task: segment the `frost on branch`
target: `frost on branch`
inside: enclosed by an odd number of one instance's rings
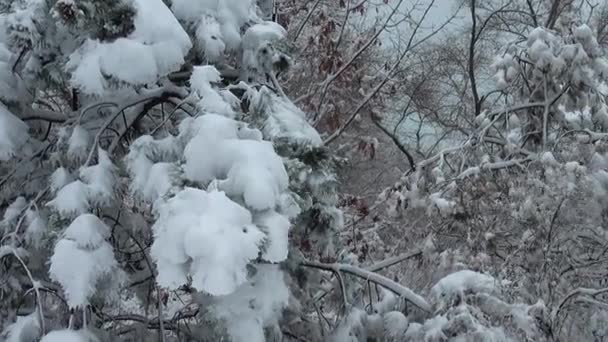
[[[158,266],[158,283],[162,286],[174,289],[187,283],[188,276],[192,277],[192,285],[197,289],[215,295],[222,295],[231,293],[240,285],[246,281],[247,273],[246,265],[257,257],[264,235],[252,222],[252,217],[248,210],[229,199],[224,193],[215,191],[209,192],[192,188],[186,188],[158,208],[158,219],[153,227],[155,239],[150,253]]]
[[[119,269],[113,253],[112,247],[106,240],[110,235],[110,229],[96,216],[89,214],[84,214],[77,217],[64,232],[62,237],[55,246],[54,253],[50,260],[49,274],[51,279],[60,283],[63,288],[69,306],[73,308],[87,305],[90,299],[96,292],[99,282],[105,278],[111,278],[117,282],[119,278],[116,274]]]

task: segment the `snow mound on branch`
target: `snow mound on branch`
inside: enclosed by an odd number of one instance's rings
[[[318,133],[307,121],[303,112],[287,99],[281,97],[273,93],[267,87],[263,87],[258,91],[252,88],[247,89],[248,97],[251,102],[251,106],[256,113],[263,113],[267,116],[262,129],[265,136],[273,140],[278,139],[285,138],[297,143],[310,144],[313,146],[322,146],[322,139]]]
[[[70,160],[77,161],[82,160],[87,156],[92,138],[87,130],[80,125],[76,125],[73,130],[68,141],[68,149],[67,154]]]
[[[177,18],[193,24],[198,32],[208,32],[214,36],[218,43],[207,45],[206,36],[197,34],[199,42],[207,57],[212,56],[218,56],[221,45],[230,50],[235,50],[241,45],[241,37],[240,33],[241,29],[247,22],[259,20],[256,14],[256,3],[252,0],[172,0],[172,10]]]
[[[106,151],[98,148],[98,164],[80,169],[80,177],[87,185],[89,199],[89,203],[99,206],[105,206],[110,204],[113,198],[113,189],[115,181],[115,168]]]
[[[78,180],[76,180],[66,185],[58,191],[54,199],[45,204],[58,212],[63,216],[67,217],[85,213],[89,210],[90,206],[87,198],[88,196],[88,190],[86,184]]]
[[[193,188],[186,188],[157,208],[158,219],[153,227],[155,239],[151,249],[151,255],[158,265],[158,273],[157,282],[162,286],[174,289],[186,283],[188,275],[192,277],[192,283],[195,288],[214,295],[222,295],[229,294],[246,281],[247,271],[246,267],[249,262],[257,257],[264,235],[253,223],[249,211],[231,200],[222,192],[215,191],[207,192]]]
[[[0,335],[0,337],[5,336],[6,338],[5,342],[12,342],[33,341],[37,340],[40,336],[41,332],[39,320],[39,316],[38,311],[35,311],[29,315],[25,316],[18,316],[15,322],[6,327],[6,329]]]
[[[135,140],[131,147],[128,154],[125,158],[127,169],[132,178],[130,185],[130,190],[134,195],[147,202],[152,203],[157,199],[165,194],[174,187],[179,177],[180,169],[174,162],[178,160],[183,148],[179,140],[173,136],[168,136],[162,139],[156,140],[147,134]]]
[[[215,179],[222,180],[219,187],[229,196],[242,197],[248,207],[258,210],[272,209],[278,204],[281,194],[287,190],[288,182],[288,176],[281,158],[275,152],[272,143],[266,141],[252,140],[260,138],[260,134],[255,130],[247,128],[244,124],[215,114],[206,114],[195,120],[188,129],[184,128],[180,135],[193,137],[187,144],[184,151],[184,170],[186,178],[192,181],[203,183],[207,183]]]
[[[2,221],[1,220],[2,225],[10,225],[16,222],[22,212],[27,206],[27,202],[23,196],[19,196],[7,207],[4,213]]]
[[[225,51],[226,45],[223,39],[223,35],[221,31],[221,25],[214,16],[207,15],[203,15],[200,20],[196,32],[197,44],[201,53],[205,54],[207,61],[212,62],[220,60]]]
[[[257,216],[254,220],[257,226],[261,228],[266,234],[268,238],[268,243],[265,248],[262,258],[270,262],[280,262],[285,260],[288,255],[288,233],[290,226],[289,220],[284,216],[272,211],[268,211]]]
[[[221,77],[219,71],[213,66],[207,65],[194,67],[190,80],[192,89],[197,96],[199,100],[196,107],[202,112],[220,114],[232,118],[236,115],[231,105],[212,84],[221,82]]]
[[[51,175],[50,183],[50,190],[54,192],[60,190],[65,186],[73,181],[73,179],[71,175],[67,169],[63,167],[60,167],[54,171]]]
[[[77,247],[84,249],[97,249],[110,235],[110,231],[106,224],[102,222],[99,218],[91,214],[83,214],[76,218],[64,232],[64,238],[76,242]]]
[[[397,311],[390,311],[383,315],[383,319],[384,329],[385,333],[390,337],[397,338],[404,336],[407,330],[409,322],[407,318],[401,312]]]
[[[268,71],[273,67],[269,64],[279,60],[280,56],[272,46],[273,42],[285,38],[287,33],[285,29],[277,23],[268,21],[253,25],[247,29],[243,37],[243,52],[242,63],[243,69],[260,70]],[[267,50],[260,51],[263,47]],[[246,76],[241,79],[248,79]],[[263,52],[260,54],[257,52]]]
[[[282,271],[275,265],[256,265],[256,273],[253,278],[236,289],[232,294],[215,298],[212,308],[216,315],[227,322],[229,333],[233,342],[265,342],[264,328],[276,325],[281,316],[282,310],[287,304],[289,299],[289,291],[284,281]]]
[[[461,295],[467,292],[492,292],[497,287],[497,280],[491,276],[469,270],[463,270],[448,275],[440,280],[432,287],[431,292],[437,299],[442,298],[449,298],[455,295]]]
[[[141,85],[154,82],[160,77],[177,70],[184,62],[184,58],[192,46],[190,39],[177,20],[161,0],[132,0],[136,13],[134,20],[135,31],[125,38],[120,38],[108,43],[90,39],[85,42],[81,48],[72,54],[66,66],[72,73],[71,83],[86,94],[101,95],[109,85],[104,76],[109,76],[120,82],[124,82],[133,85]]]
[[[65,217],[75,216],[88,212],[92,206],[97,206],[102,207],[111,204],[114,194],[113,188],[115,183],[115,177],[116,168],[105,151],[98,148],[98,164],[86,167],[80,169],[80,176],[81,180],[75,180],[60,188],[53,200],[49,201],[46,205],[54,209],[61,215]],[[51,184],[53,188],[56,188],[68,179],[60,174],[53,173],[51,177]]]
[[[185,154],[186,163],[184,168],[186,176],[190,180],[204,183],[216,179],[225,179],[221,184],[220,188],[230,196],[242,196],[247,206],[257,210],[273,209],[278,202],[281,193],[287,190],[288,182],[288,176],[281,159],[275,152],[272,143],[265,141],[227,139],[222,141],[211,141],[201,134],[193,139],[186,147]]]
[[[28,243],[36,248],[40,247],[42,238],[47,229],[46,221],[42,217],[38,211],[28,210],[26,213],[26,217],[27,227],[24,235],[25,239]]]
[[[29,140],[28,127],[25,123],[12,114],[1,102],[0,105],[0,161],[7,161],[12,158],[21,147]]]
[[[52,280],[58,282],[63,287],[67,302],[71,308],[83,306],[88,304],[88,300],[95,292],[98,281],[105,277],[110,277],[118,270],[118,265],[114,257],[111,245],[104,240],[109,237],[110,230],[100,219],[90,214],[84,214],[75,219],[65,231],[62,238],[55,246],[54,253],[50,260],[49,274]]]

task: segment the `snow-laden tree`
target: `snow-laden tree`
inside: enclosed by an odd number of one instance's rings
[[[80,341],[133,339],[262,341],[282,335],[278,322],[293,296],[288,275],[280,265],[291,255],[287,270],[295,275],[303,257],[335,259],[335,231],[341,227],[341,213],[336,207],[334,160],[323,146],[320,136],[306,121],[304,114],[287,99],[274,75],[289,64],[288,57],[275,45],[287,32],[276,23],[262,20],[255,1],[130,0],[86,1],[59,0],[55,1],[2,1],[1,34],[0,174],[1,236],[0,328],[6,341]]]
[[[370,210],[368,225],[360,224],[367,214],[345,219],[347,228],[353,227],[352,237],[367,245],[372,258],[383,258],[397,250],[410,249],[413,257],[387,273],[417,289],[427,289],[437,314],[420,322],[422,329],[411,340],[457,340],[600,340],[606,337],[602,320],[606,313],[605,252],[606,248],[604,171],[606,127],[603,119],[606,107],[607,83],[605,48],[596,39],[594,21],[586,19],[588,9],[583,1],[476,2],[467,2],[473,9],[473,25],[466,27],[471,44],[460,50],[465,52],[462,65],[454,66],[447,80],[456,80],[454,88],[438,88],[436,96],[447,94],[436,108],[419,106],[415,97],[411,102],[418,112],[443,134],[426,146],[407,143],[408,137],[403,137],[403,148],[415,152],[415,161],[399,182],[382,194]],[[461,283],[455,295],[435,296],[446,282]],[[557,18],[551,19],[544,5],[572,3],[560,9]],[[433,61],[448,57],[438,50],[430,57]],[[482,286],[487,275],[494,279],[492,287]],[[484,65],[489,53],[496,56],[492,65]]]

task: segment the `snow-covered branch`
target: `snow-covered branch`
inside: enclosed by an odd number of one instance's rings
[[[329,264],[312,261],[305,261],[300,264],[306,267],[310,267],[333,272],[338,273],[342,272],[351,275],[370,281],[387,289],[393,292],[399,296],[410,302],[419,308],[427,312],[431,312],[431,307],[425,299],[408,288],[397,283],[383,276],[368,270],[357,267],[352,265],[335,263]]]

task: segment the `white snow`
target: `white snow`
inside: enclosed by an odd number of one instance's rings
[[[184,58],[192,46],[190,39],[177,20],[161,0],[132,0],[133,5],[136,11],[134,22],[135,30],[127,38],[119,38],[111,42],[102,42],[90,39],[78,50],[71,55],[66,67],[72,74],[71,83],[87,94],[102,95],[109,85],[103,75],[110,76],[119,81],[134,85],[142,85],[156,81],[160,77],[179,69],[184,62]]]
[[[4,213],[3,218],[1,223],[7,225],[5,224],[10,224],[17,220],[22,212],[26,208],[27,203],[24,197],[19,196],[7,207]]]
[[[143,200],[152,203],[159,197],[165,194],[172,186],[178,170],[176,165],[170,162],[178,159],[181,143],[174,136],[168,136],[163,139],[156,140],[150,136],[146,135],[139,138],[132,144],[129,152],[125,159],[127,168],[131,177],[130,189],[133,194]]]
[[[29,140],[28,127],[24,122],[20,120],[11,113],[9,111],[4,104],[0,103],[0,161],[6,161],[12,158],[21,147]]]
[[[66,230],[62,239],[57,242],[54,249],[54,253],[50,260],[49,274],[52,280],[58,282],[63,288],[68,305],[73,308],[88,304],[88,299],[95,293],[98,280],[104,277],[112,276],[118,266],[113,254],[112,246],[104,240],[109,236],[109,229],[101,220],[90,214],[84,214],[75,219]]]
[[[491,276],[469,270],[462,270],[448,275],[440,280],[432,287],[431,292],[437,299],[449,297],[453,295],[458,295],[464,293],[465,291],[482,292],[490,292],[494,290],[497,284],[495,279]]]
[[[160,162],[152,165],[149,172],[145,185],[141,194],[145,201],[152,203],[160,197],[168,193],[174,186],[179,171],[176,165],[172,163],[168,163]]]
[[[49,201],[46,205],[51,207],[65,217],[74,216],[88,212],[92,206],[97,206],[102,207],[110,204],[114,195],[115,167],[104,150],[98,149],[98,164],[86,167],[80,169],[80,178],[83,180],[75,180],[60,188],[53,200]],[[58,187],[64,182],[68,180],[67,171],[61,171],[57,170],[51,177],[51,187],[54,188]]]
[[[274,22],[268,21],[253,25],[247,29],[243,37],[243,41],[242,48],[243,48],[242,63],[243,70],[251,69],[258,70],[270,70],[271,66],[265,64],[269,62],[274,62],[274,59],[278,57],[271,45],[272,41],[280,40],[286,36],[286,30],[281,26]],[[264,48],[268,51],[264,54],[259,54],[260,50]],[[248,79],[247,74],[242,75],[242,79]]]
[[[36,248],[40,247],[42,236],[46,232],[47,228],[45,220],[40,216],[39,212],[32,210],[28,210],[26,214],[26,219],[27,227],[24,236],[26,241],[32,246]]]
[[[196,36],[199,48],[206,58],[208,62],[214,62],[220,60],[224,53],[226,46],[223,40],[223,35],[221,31],[221,26],[215,17],[208,15],[203,15],[201,18],[196,31]]]
[[[220,1],[214,0],[172,0],[172,10],[177,18],[198,25],[205,24],[200,22],[203,16],[209,16],[215,19],[218,23],[221,36],[217,37],[225,46],[228,50],[235,50],[240,46],[241,40],[240,30],[243,25],[251,20],[259,20],[255,12],[255,2],[252,0],[224,0]]]
[[[270,262],[280,262],[286,260],[288,253],[288,232],[290,227],[290,223],[288,219],[274,211],[268,211],[256,216],[254,221],[256,225],[266,233],[268,240],[262,258]]]
[[[258,112],[265,113],[267,117],[262,128],[264,135],[273,140],[282,138],[286,138],[296,143],[310,144],[314,146],[318,146],[322,145],[322,140],[318,133],[307,121],[303,112],[288,100],[274,94],[267,87],[263,87],[258,91],[251,88],[248,91],[248,97],[251,102],[251,106]]]
[[[40,342],[87,342],[96,341],[96,339],[92,339],[91,333],[84,331],[79,331],[67,329],[63,330],[55,330],[50,332],[44,336]]]
[[[192,90],[198,95],[199,100],[197,103],[197,107],[201,112],[208,113],[213,113],[223,115],[231,118],[235,116],[235,113],[230,103],[227,102],[222,95],[211,83],[217,83],[221,81],[220,73],[215,67],[208,65],[194,67],[190,80]]]
[[[77,217],[66,229],[63,234],[65,239],[75,241],[78,248],[87,249],[96,249],[110,236],[110,230],[108,226],[96,216],[91,214],[84,214]]]
[[[185,161],[184,169],[185,175],[189,180],[203,183],[207,183],[215,179],[223,180],[219,188],[229,196],[243,197],[247,206],[257,210],[273,209],[277,204],[281,193],[287,189],[288,177],[281,158],[275,153],[272,143],[265,141],[233,139],[238,135],[237,130],[239,126],[236,121],[229,121],[216,115],[207,114],[196,120],[198,130],[195,137],[186,145],[184,153]]]
[[[67,169],[63,167],[59,167],[51,174],[50,181],[50,190],[53,192],[57,191],[61,189],[68,184],[74,180],[72,176]]]
[[[264,234],[252,224],[252,219],[249,211],[229,199],[224,193],[215,191],[209,192],[193,188],[186,188],[158,208],[158,219],[153,227],[155,239],[151,249],[151,255],[158,265],[158,283],[163,287],[175,288],[184,284],[187,275],[191,275],[193,287],[214,295],[231,294],[238,286],[245,282],[247,273],[246,267],[249,262],[257,257]]]
[[[388,337],[398,338],[404,336],[408,328],[408,319],[401,312],[397,311],[392,311],[384,314],[383,317],[384,328],[385,332]]]
[[[54,199],[46,203],[46,205],[52,208],[65,217],[73,216],[85,213],[89,210],[90,206],[88,199],[88,190],[87,185],[79,180],[76,180],[66,185],[58,191]]]
[[[289,291],[285,283],[282,272],[277,265],[256,265],[256,273],[253,278],[239,287],[230,295],[217,297],[212,309],[218,317],[226,320],[232,341],[237,342],[262,342],[266,341],[263,328],[277,324],[283,309],[287,304],[289,299]]]
[[[89,151],[89,147],[91,143],[92,138],[87,130],[80,125],[76,125],[73,129],[72,133],[68,141],[68,149],[67,154],[70,159],[76,161],[83,159],[88,155]]]
[[[115,178],[115,167],[108,155],[107,152],[99,148],[98,151],[98,164],[80,169],[80,178],[87,184],[88,202],[93,205],[100,206],[105,206],[110,204],[113,198]]]
[[[5,334],[6,338],[5,342],[15,342],[34,341],[38,339],[41,333],[40,328],[38,310],[26,316],[18,316],[15,322],[7,326],[0,336]]]

